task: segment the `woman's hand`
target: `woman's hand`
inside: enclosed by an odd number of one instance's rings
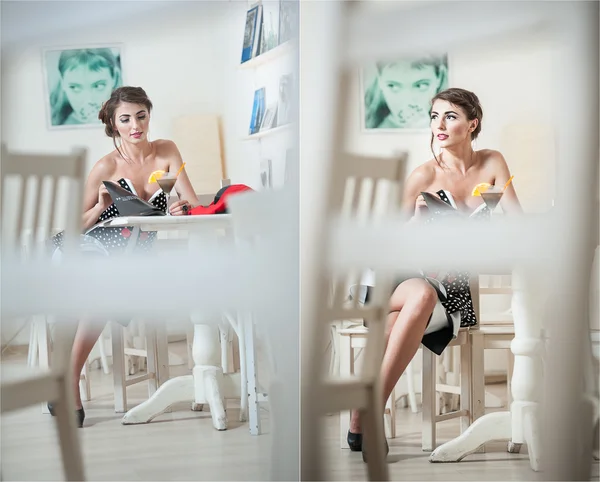
[[[98,206],[102,208],[102,210],[104,210],[109,207],[112,203],[112,199],[110,195],[107,190],[106,186],[102,183],[101,182],[98,192]]]
[[[423,196],[424,195],[419,195],[416,199],[415,205],[415,209],[413,217],[415,219],[419,219],[423,218],[427,211],[427,205]]]
[[[180,200],[175,202],[170,206],[169,210],[170,214],[174,216],[187,215],[192,207],[189,202],[185,200]]]

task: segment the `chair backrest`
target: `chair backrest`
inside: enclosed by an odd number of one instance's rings
[[[57,155],[10,152],[3,143],[1,151],[1,184],[2,194],[0,199],[2,252],[11,255],[38,255],[44,251],[44,244],[56,226],[57,221],[63,225],[65,248],[74,248],[81,230],[81,217],[86,155],[85,149],[74,149],[71,154]]]
[[[407,158],[407,154],[399,154],[394,157],[386,158],[376,158],[353,155],[341,155],[336,165],[335,177],[332,181],[331,205],[329,211],[330,220],[338,218],[358,221],[366,224],[382,217],[399,211]],[[362,283],[366,272],[333,273],[329,307],[322,306],[322,321],[329,323],[345,320],[363,319],[369,326],[365,351],[365,361],[361,376],[365,379],[377,379],[383,351],[383,329],[392,280],[389,276],[382,277],[376,272],[371,273],[374,287],[367,303],[362,305],[357,297],[348,300],[350,286]]]
[[[472,277],[470,284],[471,293],[474,307],[478,323],[473,329],[477,329],[478,325],[509,325],[513,324],[512,315],[507,312],[510,307],[510,297],[512,294],[512,282],[510,274],[502,273],[500,274],[482,274]]]
[[[399,211],[401,197],[407,161],[407,155],[400,152],[397,156],[390,158],[378,158],[353,155],[344,155],[334,182],[333,201],[330,212],[332,217],[337,216],[342,219],[350,219],[365,223]],[[350,273],[346,276],[335,278],[332,287],[332,305],[341,307],[347,299],[351,286],[364,282],[365,272],[359,273]]]

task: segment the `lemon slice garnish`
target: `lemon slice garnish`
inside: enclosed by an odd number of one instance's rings
[[[481,196],[481,193],[483,193],[487,191],[492,185],[489,183],[478,183],[473,190],[471,195],[474,196]]]
[[[150,174],[148,181],[148,183],[155,183],[164,176],[165,172],[164,170],[156,170]]]

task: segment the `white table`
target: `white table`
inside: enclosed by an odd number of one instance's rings
[[[515,337],[511,343],[511,350],[515,356],[514,367],[511,388],[513,400],[509,411],[502,411],[488,414],[478,419],[464,432],[456,438],[436,448],[431,454],[429,460],[433,462],[458,462],[468,455],[476,452],[479,447],[488,442],[509,439],[508,452],[518,453],[522,444],[527,443],[531,468],[536,471],[540,470],[540,452],[541,448],[540,427],[540,404],[543,388],[543,364],[542,356],[544,348],[542,317],[534,311],[544,301],[538,297],[540,294],[539,279],[536,284],[521,273],[515,272],[512,279],[513,300],[512,304],[515,332]]]
[[[219,330],[214,323],[206,324],[202,323],[202,312],[191,314],[194,330],[192,354],[194,362],[193,374],[173,378],[167,381],[147,400],[127,412],[122,419],[123,424],[134,424],[147,423],[176,403],[190,401],[194,409],[200,409],[204,403],[209,405],[214,427],[218,430],[227,430],[227,419],[225,409],[225,398],[240,397],[241,391],[240,373],[224,374],[222,369]],[[108,227],[120,227],[131,226],[143,231],[184,231],[188,233],[188,244],[191,249],[214,242],[231,226],[231,215],[186,216],[121,217],[109,219],[103,226]],[[135,231],[130,238],[138,239]]]

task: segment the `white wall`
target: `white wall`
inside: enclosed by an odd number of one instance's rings
[[[277,102],[278,96],[279,80],[282,75],[292,73],[298,82],[298,54],[297,49],[274,59],[255,68],[245,69],[240,68],[242,37],[231,35],[226,56],[234,61],[228,63],[221,81],[227,93],[228,114],[224,120],[224,130],[226,134],[226,157],[229,162],[229,175],[234,179],[246,179],[246,183],[253,187],[260,186],[260,159],[271,159],[272,163],[274,187],[280,187],[283,183],[285,168],[285,157],[286,149],[295,147],[298,131],[297,126],[258,139],[248,140],[248,136],[255,90],[266,87],[266,104]],[[232,2],[236,4],[235,13],[231,15],[231,27],[237,32],[243,32],[246,16],[247,6],[246,2]],[[271,0],[264,0],[263,4],[269,4]]]

